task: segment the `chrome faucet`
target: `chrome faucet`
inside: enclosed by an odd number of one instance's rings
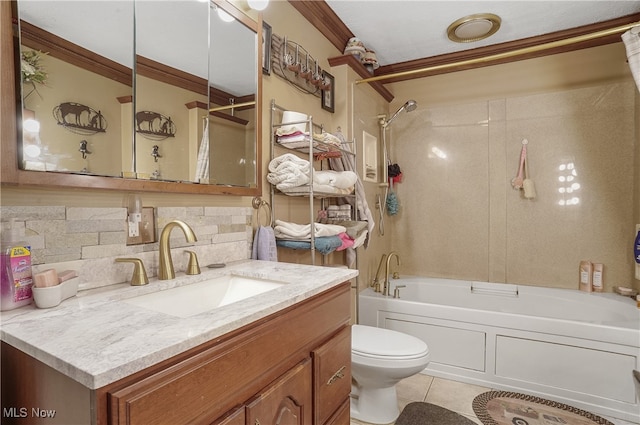
[[[381,292],[379,274],[381,270],[382,266],[382,265],[385,261],[387,254],[383,254],[379,263],[377,269],[374,279],[371,286],[373,287],[375,292]]]
[[[392,257],[395,256],[397,261],[397,265],[399,266],[400,265],[400,261],[399,256],[396,251],[392,251],[388,256],[386,262],[385,274],[385,278],[382,295],[386,296],[390,296],[391,295],[390,291],[389,272],[389,263]]]
[[[159,263],[158,278],[161,280],[167,280],[176,278],[171,255],[170,240],[171,230],[175,227],[180,227],[185,235],[187,242],[193,243],[197,241],[197,239],[193,231],[189,225],[180,220],[173,220],[165,225],[160,236],[159,257]]]

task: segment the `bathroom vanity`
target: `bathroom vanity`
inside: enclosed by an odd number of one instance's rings
[[[129,304],[125,300],[160,288],[170,291],[173,286],[192,283],[203,277],[179,277],[174,281],[152,281],[148,287],[136,288],[119,285],[74,298],[51,310],[39,310],[29,307],[2,314],[2,391],[3,423],[90,424],[265,424],[287,423],[324,425],[349,423],[349,395],[351,384],[350,350],[351,342],[349,281],[358,271],[280,263],[244,261],[218,271],[204,272],[209,277],[230,274],[282,281],[284,285],[259,295],[189,317],[176,317]]]

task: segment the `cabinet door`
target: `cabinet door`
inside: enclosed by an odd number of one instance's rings
[[[351,326],[346,326],[331,339],[313,351],[314,385],[315,425],[323,425],[348,398],[351,390]]]
[[[310,425],[312,418],[312,399],[311,395],[312,379],[311,360],[307,359],[290,370],[259,394],[256,399],[248,404],[246,411],[248,425]]]

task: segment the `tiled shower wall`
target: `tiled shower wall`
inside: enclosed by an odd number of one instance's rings
[[[1,222],[7,222],[14,217],[16,226],[21,229],[22,239],[32,247],[32,261],[35,272],[50,268],[60,271],[70,269],[79,273],[80,290],[128,281],[131,277],[133,265],[125,263],[114,263],[116,257],[133,257],[142,259],[150,278],[157,275],[159,243],[126,246],[126,221],[127,213],[125,208],[86,208],[55,206],[40,206],[0,207]],[[193,246],[186,241],[181,229],[174,229],[171,234],[172,256],[176,272],[184,271],[188,261],[185,249],[196,251],[201,268],[213,263],[223,263],[250,258],[252,235],[252,209],[248,207],[156,207],[155,212],[157,241],[162,228],[170,221],[178,218],[191,226],[198,240]]]
[[[605,264],[605,290],[611,291],[613,286],[633,286],[634,202],[634,175],[640,172],[633,154],[639,139],[634,129],[639,115],[634,102],[635,86],[630,82],[454,105],[423,107],[405,115],[392,126],[392,160],[401,166],[404,181],[395,187],[400,204],[400,214],[385,219],[393,234],[392,248],[399,252],[402,260],[401,273],[415,275],[569,288],[578,288],[578,264],[582,259]],[[511,180],[517,173],[522,143],[526,137],[528,144],[529,171],[538,196],[530,201],[511,187]]]

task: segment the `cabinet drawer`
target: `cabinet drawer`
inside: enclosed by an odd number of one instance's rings
[[[348,399],[343,403],[332,417],[323,425],[350,425],[350,400]]]
[[[348,399],[351,389],[351,326],[346,326],[331,339],[313,351],[314,384],[315,425],[323,425],[339,407]]]

